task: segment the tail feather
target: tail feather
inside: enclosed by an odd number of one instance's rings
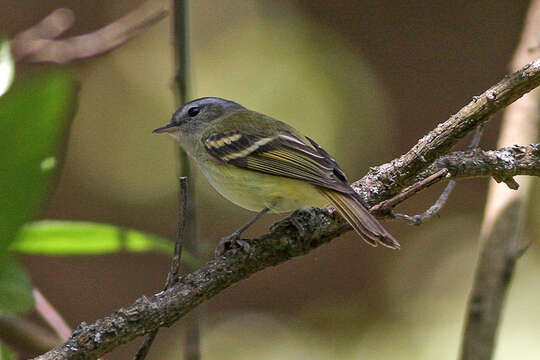
[[[347,221],[360,236],[368,243],[373,246],[382,245],[394,249],[399,249],[400,245],[396,239],[382,227],[382,226],[369,212],[361,203],[356,193],[343,193],[328,189],[320,188],[322,193]]]

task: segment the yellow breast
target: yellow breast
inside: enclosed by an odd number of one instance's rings
[[[266,174],[222,164],[212,161],[207,161],[199,164],[201,170],[212,186],[223,196],[240,207],[257,212],[266,207],[276,213],[287,212],[307,206],[323,206],[329,202],[321,194],[316,186],[304,181]]]

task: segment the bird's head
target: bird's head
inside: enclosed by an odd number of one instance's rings
[[[188,134],[205,128],[212,122],[231,111],[239,110],[244,108],[235,102],[215,97],[204,97],[188,102],[176,111],[173,115],[171,121],[166,125],[152,131],[157,134],[166,133],[176,138],[179,137],[180,133],[184,133]]]

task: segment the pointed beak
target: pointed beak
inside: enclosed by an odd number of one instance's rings
[[[170,123],[162,127],[156,129],[152,131],[152,133],[157,134],[168,133],[175,132],[178,128],[179,125],[173,122]]]

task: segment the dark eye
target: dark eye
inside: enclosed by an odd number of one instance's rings
[[[190,117],[194,117],[199,114],[200,110],[200,108],[198,107],[192,107],[188,109],[188,112],[187,112]]]

